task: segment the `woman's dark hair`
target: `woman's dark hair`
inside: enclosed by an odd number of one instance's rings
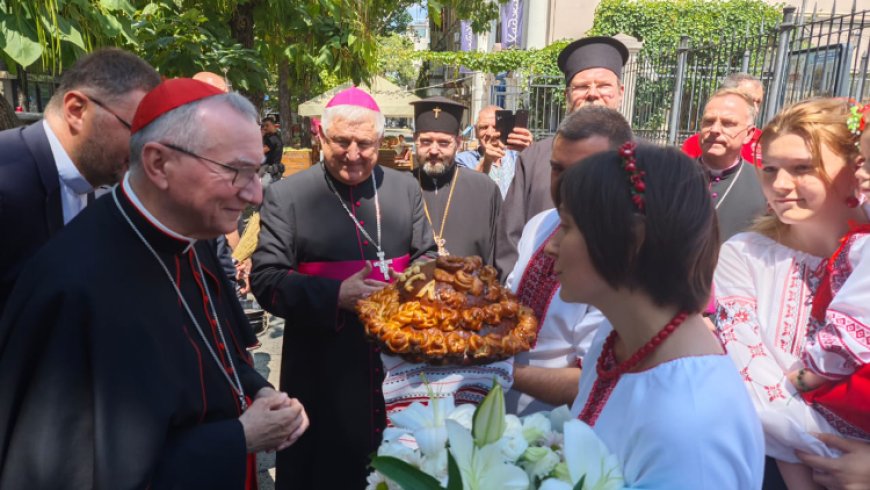
[[[660,306],[674,305],[688,312],[700,312],[708,303],[719,246],[717,221],[708,188],[708,179],[699,164],[676,149],[644,145],[635,149],[637,169],[645,172],[645,213],[639,213],[632,202],[628,175],[623,168],[621,158],[616,151],[599,153],[568,169],[562,178],[558,205],[572,217],[585,239],[592,263],[598,273],[614,289],[622,287],[645,292]]]

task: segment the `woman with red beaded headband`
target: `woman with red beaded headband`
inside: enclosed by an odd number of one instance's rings
[[[763,473],[763,439],[758,418],[734,366],[700,315],[708,300],[718,249],[718,227],[703,168],[676,149],[636,147],[632,142],[619,150],[597,154],[570,168],[563,177],[557,202],[562,225],[545,250],[556,257],[554,269],[560,280],[562,300],[592,304],[607,317],[588,351],[572,413],[588,423],[622,464],[626,487],[659,489],[760,489]]]
[[[721,340],[743,375],[745,384],[762,419],[767,441],[766,454],[775,459],[789,489],[816,488],[811,471],[801,464],[795,452],[831,458],[839,455],[811,434],[829,433],[870,440],[870,371],[860,368],[870,361],[870,229],[867,206],[862,206],[855,175],[860,160],[855,138],[847,124],[851,108],[846,100],[826,98],[800,102],[782,111],[764,129],[758,143],[763,155],[761,184],[772,213],[758,220],[750,232],[737,235],[723,245],[715,276],[718,309],[715,319]]]

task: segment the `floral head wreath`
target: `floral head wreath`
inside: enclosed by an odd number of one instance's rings
[[[852,99],[849,101],[850,107],[850,112],[847,121],[847,126],[850,131],[856,140],[856,145],[858,144],[858,140],[865,129],[869,111],[870,113],[870,104],[864,105]]]
[[[631,199],[635,207],[639,213],[645,214],[645,184],[644,180],[645,172],[638,169],[636,165],[635,150],[637,146],[634,142],[627,142],[620,147],[618,152],[622,160],[622,165],[627,175],[630,186]]]

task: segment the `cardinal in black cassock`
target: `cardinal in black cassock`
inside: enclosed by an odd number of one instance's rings
[[[253,256],[252,289],[263,308],[286,319],[281,370],[281,386],[304,404],[311,420],[311,427],[295,445],[277,454],[277,489],[364,489],[370,457],[380,443],[386,420],[381,385],[384,374],[378,349],[366,340],[363,327],[354,312],[339,307],[341,283],[368,264],[373,266],[369,279],[384,281],[390,277],[381,268],[379,252],[392,270],[402,272],[409,263],[435,247],[424,215],[420,190],[410,175],[376,165],[379,138],[373,123],[380,109],[367,93],[353,87],[336,95],[326,107],[333,112],[332,122],[321,137],[327,160],[270,186],[263,201],[258,248]],[[349,168],[351,172],[369,168],[371,174],[350,185],[333,175]],[[351,116],[340,115],[349,105]]]
[[[464,106],[444,97],[433,97],[412,103],[415,111],[415,137],[417,166],[412,172],[423,190],[424,210],[440,254],[449,254],[463,257],[475,255],[481,256],[486,264],[493,265],[495,259],[496,225],[502,200],[498,186],[486,175],[456,165],[455,158],[461,141],[459,137]]]
[[[184,237],[156,219],[137,195],[128,173],[122,185],[96,201],[68,225],[33,258],[18,281],[0,321],[0,489],[163,489],[198,488],[238,490],[256,488],[256,468],[240,418],[246,406],[269,383],[255,371],[246,348],[252,331],[219,263],[212,242]],[[133,133],[176,107],[224,93],[192,79],[168,80],[145,96],[133,122]],[[218,176],[198,162],[176,159],[165,165],[185,170],[188,177],[221,179],[222,191],[203,191],[196,195],[223,193],[226,203],[237,199],[225,173]],[[241,154],[260,156],[256,124],[251,116],[249,129],[227,143]],[[174,170],[166,185],[178,187],[180,171]],[[159,196],[175,206],[177,195],[166,191]],[[255,200],[259,201],[259,184],[248,181]],[[249,132],[253,137],[246,150],[239,144]],[[235,111],[224,102],[211,111]],[[175,210],[196,215],[195,210],[176,205]],[[220,214],[232,225],[232,213]],[[217,185],[215,180],[202,180],[202,185]],[[233,112],[233,123],[245,120]]]

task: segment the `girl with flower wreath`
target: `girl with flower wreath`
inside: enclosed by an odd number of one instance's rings
[[[704,170],[695,162],[677,150],[648,146],[636,147],[631,142],[619,150],[597,154],[572,167],[563,176],[557,201],[562,225],[545,250],[555,257],[554,269],[562,286],[560,294],[564,301],[592,304],[606,316],[588,351],[572,413],[590,426],[619,462],[627,487],[670,490],[711,488],[740,490],[760,488],[763,476],[763,438],[758,418],[733,364],[700,316],[708,300],[719,245],[718,228]]]
[[[758,220],[751,231],[734,236],[723,245],[715,275],[718,309],[715,319],[720,338],[738,367],[764,427],[767,455],[776,459],[785,484],[790,490],[816,488],[811,471],[800,463],[795,451],[829,457],[840,455],[815,437],[815,433],[841,434],[853,438],[870,440],[870,372],[864,367],[870,358],[870,207],[863,205],[856,176],[861,160],[855,138],[847,126],[850,110],[846,100],[829,98],[804,101],[783,110],[763,130],[759,142],[764,162],[761,172],[762,188],[772,213]]]

